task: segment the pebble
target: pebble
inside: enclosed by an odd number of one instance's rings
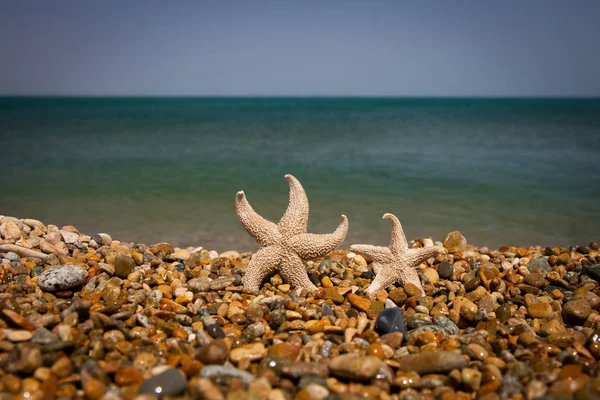
[[[420,374],[437,373],[441,373],[448,372],[454,369],[461,369],[467,366],[467,362],[461,354],[447,351],[439,351],[437,352],[429,352],[407,355],[399,359],[399,369],[405,371],[413,371]]]
[[[552,307],[547,303],[541,303],[537,304],[534,304],[530,305],[527,309],[530,316],[530,317],[535,318],[546,318],[550,316],[552,312]]]
[[[237,363],[245,359],[252,361],[262,359],[267,354],[267,350],[262,343],[258,342],[250,344],[232,349],[229,355],[229,357],[232,361]]]
[[[311,375],[318,376],[324,378],[329,377],[329,368],[326,364],[313,362],[294,362],[283,366],[282,371],[283,374],[292,378],[297,379],[303,376]]]
[[[371,356],[360,356],[353,354],[346,354],[333,358],[329,363],[329,369],[333,375],[338,377],[359,380],[369,380],[375,377],[380,370],[382,365],[381,359]]]
[[[376,320],[375,325],[375,331],[380,335],[382,335],[393,332],[400,332],[405,333],[404,318],[403,310],[400,308],[387,308],[379,313]]]
[[[215,365],[209,365],[202,368],[200,375],[207,378],[230,377],[235,377],[241,380],[244,384],[248,385],[254,378],[252,374],[246,371],[232,367],[223,366]]]
[[[467,354],[473,359],[477,360],[484,361],[487,359],[488,355],[488,351],[480,345],[476,343],[470,343],[467,347]]]
[[[7,339],[12,342],[23,342],[31,340],[33,335],[30,331],[26,330],[5,330],[4,333]]]
[[[431,284],[433,284],[437,283],[440,277],[438,273],[439,272],[432,268],[427,268],[423,273],[423,274]]]
[[[210,325],[206,326],[206,330],[209,335],[213,338],[216,339],[220,339],[225,337],[225,334],[222,328],[215,324]]]
[[[457,253],[466,251],[467,247],[467,242],[464,236],[458,231],[454,231],[447,234],[443,242],[443,246],[448,253]]]
[[[226,342],[222,339],[216,339],[211,342],[207,345],[199,348],[195,356],[202,362],[207,365],[214,364],[223,364],[228,356],[228,348]]]
[[[126,279],[133,270],[136,264],[132,257],[120,254],[119,253],[116,257],[114,264],[115,272],[116,276],[122,279]]]
[[[348,294],[347,298],[351,305],[358,309],[359,310],[366,312],[370,310],[371,306],[371,301],[366,298],[358,296],[354,294],[350,293],[351,294]]]
[[[581,244],[568,248],[510,247],[493,250],[473,246],[427,259],[419,270],[426,292],[413,285],[395,284],[369,297],[363,293],[383,266],[342,249],[305,264],[316,293],[292,287],[275,274],[257,293],[243,289],[242,278],[253,254],[174,247],[165,242],[150,246],[82,234],[73,226],[59,227],[0,216],[0,226],[10,221],[18,227],[18,239],[0,243],[0,350],[1,358],[0,397],[22,398],[26,392],[39,393],[28,398],[86,398],[107,400],[167,397],[274,400],[341,397],[388,398],[490,399],[568,395],[574,398],[594,398],[597,383],[595,360],[600,359],[600,333],[596,332],[600,302],[598,245]],[[76,268],[86,275],[81,284],[68,289],[40,290],[46,273],[54,268]],[[431,240],[415,240],[412,246],[442,245]],[[178,374],[165,385],[158,382],[162,374]],[[170,385],[179,380],[180,386],[169,396]]]
[[[155,394],[161,397],[166,396],[178,396],[184,393],[187,386],[187,379],[178,369],[170,368],[165,371],[146,380],[139,386],[139,394]]]
[[[591,308],[589,302],[584,299],[576,299],[568,302],[563,306],[563,314],[565,318],[570,319],[585,320],[589,316],[591,312]]]
[[[37,283],[40,288],[45,291],[62,291],[74,289],[82,285],[86,280],[88,275],[87,271],[80,267],[69,265],[63,265],[61,266],[54,267],[45,271],[37,277]]]
[[[438,273],[440,278],[445,279],[450,279],[454,272],[454,267],[452,263],[444,261],[438,265]]]

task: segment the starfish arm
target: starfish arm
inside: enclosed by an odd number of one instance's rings
[[[258,251],[252,258],[246,269],[245,274],[242,280],[243,286],[254,291],[258,291],[263,281],[270,273],[274,272],[277,267],[281,262],[281,249],[276,246],[269,246]]]
[[[316,286],[309,280],[306,268],[302,260],[298,255],[288,251],[283,254],[281,264],[280,272],[283,279],[290,284],[296,287],[307,289],[311,291],[316,290]]]
[[[363,244],[356,244],[349,247],[353,251],[359,252],[364,254],[371,258],[374,261],[381,263],[389,262],[393,258],[391,250],[387,247],[376,246]]]
[[[390,248],[393,253],[397,255],[405,252],[408,248],[408,243],[404,233],[400,222],[396,216],[390,213],[385,213],[382,218],[385,219],[390,219],[392,223],[392,230],[391,235]]]
[[[248,233],[263,247],[271,245],[279,241],[281,235],[280,234],[277,225],[265,219],[254,211],[252,207],[247,200],[244,192],[240,191],[236,195],[235,205],[237,214],[240,221]]]
[[[384,265],[382,269],[372,282],[370,286],[367,288],[366,293],[369,295],[375,294],[379,290],[384,289],[394,283],[397,279],[394,277],[393,272],[389,265]]]
[[[336,230],[330,234],[313,234],[305,233],[292,237],[289,242],[289,248],[296,253],[303,259],[310,259],[324,256],[332,251],[344,241],[348,228],[348,220],[346,216],[342,214],[342,221]]]
[[[289,198],[289,203],[286,211],[280,221],[278,225],[283,235],[294,235],[306,233],[309,213],[309,203],[305,192],[299,181],[293,176],[289,174],[284,176],[289,184],[290,191]]]
[[[408,249],[407,255],[413,260],[412,263],[417,266],[429,258],[434,257],[441,253],[445,252],[444,248],[440,246],[433,246],[429,247],[413,249]]]

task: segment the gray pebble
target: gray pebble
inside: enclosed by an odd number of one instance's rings
[[[19,262],[20,260],[20,256],[14,252],[11,251],[7,253],[6,254],[3,258],[13,262]]]
[[[455,335],[459,334],[460,330],[459,329],[453,321],[446,317],[442,316],[437,316],[433,318],[433,322],[437,325],[440,326],[445,330],[448,335]]]
[[[87,271],[78,266],[68,265],[54,267],[45,271],[37,277],[37,282],[39,287],[45,291],[56,291],[69,290],[81,286],[85,281],[88,275]]]
[[[218,365],[206,365],[200,372],[200,376],[208,378],[219,377],[236,377],[240,379],[243,383],[248,384],[255,378],[251,373],[233,367],[229,367]]]
[[[139,388],[139,394],[156,394],[161,397],[166,396],[177,396],[182,395],[187,386],[187,379],[178,369],[169,369],[144,381]]]

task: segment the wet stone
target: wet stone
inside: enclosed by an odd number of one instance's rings
[[[210,325],[206,326],[206,331],[212,338],[217,339],[221,339],[225,337],[225,334],[222,328],[215,324]]]
[[[178,396],[184,393],[187,386],[187,380],[183,374],[179,370],[171,368],[144,381],[139,388],[139,394],[156,394],[160,396]]]
[[[565,318],[575,320],[584,320],[588,317],[591,312],[591,308],[589,303],[584,299],[576,299],[568,302],[563,306],[563,314]]]

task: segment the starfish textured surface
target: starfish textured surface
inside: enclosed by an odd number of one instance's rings
[[[371,295],[381,289],[384,289],[396,282],[400,282],[403,286],[408,283],[412,283],[420,289],[422,294],[425,294],[416,269],[424,260],[444,252],[444,248],[440,246],[436,246],[413,249],[408,249],[408,244],[401,225],[396,216],[389,213],[383,214],[383,219],[390,219],[392,223],[392,228],[390,245],[387,247],[359,244],[350,246],[351,250],[362,253],[370,257],[372,260],[382,264],[382,268],[371,284],[367,289],[367,294]]]
[[[278,224],[268,221],[255,212],[246,198],[245,194],[242,190],[236,194],[236,210],[240,221],[246,230],[257,242],[262,248],[252,258],[246,270],[243,280],[243,285],[250,290],[258,291],[265,277],[277,270],[288,283],[295,286],[315,291],[315,286],[310,280],[303,262],[305,260],[324,256],[335,249],[345,238],[348,228],[348,218],[342,214],[342,220],[337,229],[331,234],[314,234],[306,233],[309,213],[309,206],[305,191],[299,181],[293,176],[288,174],[284,175],[290,186],[290,195],[288,207]]]

